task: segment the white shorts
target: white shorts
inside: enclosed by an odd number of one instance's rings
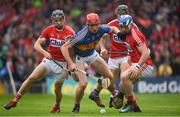
[[[80,62],[80,61],[85,63],[89,64],[89,65],[95,61],[100,57],[99,54],[99,52],[98,54],[95,50],[94,53],[92,55],[85,57],[81,57],[77,55],[76,58],[76,62]]]
[[[141,67],[141,77],[144,77],[148,78],[153,76],[154,69],[153,66],[145,64]],[[136,63],[132,63],[132,65],[138,64]]]
[[[128,62],[128,56],[124,56],[126,57],[117,58],[113,58],[115,59],[109,58],[108,61],[108,65],[110,69],[115,69],[119,68],[120,64],[127,62]]]
[[[44,65],[48,72],[48,74],[54,76],[58,81],[63,82],[64,81],[66,77],[65,76],[66,72],[59,66],[54,62],[51,60],[44,58],[40,64]],[[62,62],[56,61],[63,66],[67,66],[67,63],[66,62]]]

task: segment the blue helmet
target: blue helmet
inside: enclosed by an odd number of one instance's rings
[[[118,17],[119,26],[120,25],[129,26],[132,22],[133,24],[133,20],[131,16],[129,15],[122,15]]]

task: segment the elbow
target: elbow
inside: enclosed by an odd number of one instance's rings
[[[148,47],[146,54],[147,58],[151,57],[150,56],[150,49]]]
[[[60,49],[62,53],[68,48],[64,45],[62,45]]]
[[[62,53],[63,52],[65,47],[64,46],[63,44],[60,49],[61,49]]]
[[[148,50],[144,52],[144,57],[145,55],[146,59],[150,57],[150,51]]]
[[[34,49],[37,50],[37,43],[34,44]]]
[[[61,49],[61,51],[67,50],[71,47],[69,45],[65,44],[63,45],[62,45],[60,49]]]

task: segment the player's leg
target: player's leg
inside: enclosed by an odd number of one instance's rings
[[[75,101],[74,106],[72,112],[75,112],[76,113],[80,111],[80,102],[84,94],[84,91],[87,85],[87,81],[88,82],[86,78],[85,74],[82,73],[78,71],[76,71],[76,76],[77,76],[79,80],[79,84],[77,88],[76,87],[75,97]],[[84,70],[84,63],[79,61],[80,62],[76,62],[76,63],[78,67],[78,69]]]
[[[135,98],[135,96],[133,90],[133,82],[129,79],[130,73],[128,68],[126,71],[125,69],[125,71],[121,73],[121,80],[122,84],[121,84],[124,91],[124,93],[127,99],[127,103],[121,108],[120,107],[119,112],[129,112],[133,111],[134,108],[138,107],[137,102]],[[140,79],[138,78],[140,77],[137,77],[133,79],[137,80]]]
[[[35,69],[30,75],[23,83],[20,88],[15,97],[11,102],[5,105],[4,104],[4,108],[8,110],[13,107],[15,107],[17,103],[20,99],[24,93],[26,93],[27,90],[31,87],[34,82],[34,81],[38,80],[42,78],[48,74],[48,70],[46,68],[43,64],[39,64]]]
[[[123,84],[124,83],[120,82],[120,89],[117,95],[113,96],[111,96],[111,100],[110,100],[114,106],[114,107],[118,109],[118,108],[122,107],[123,103],[124,95],[124,89]],[[115,68],[115,65],[120,65],[118,67],[118,71],[122,73],[123,72],[129,68],[130,67],[128,63],[128,57],[125,57],[121,58],[109,61],[110,64],[111,62],[110,66],[112,69],[114,65]],[[121,77],[120,75],[119,77]]]
[[[117,77],[119,73],[118,69],[112,68],[110,67],[112,66],[109,66],[111,70],[112,74],[113,72],[114,79],[112,80],[111,81],[112,84],[115,84],[116,77]],[[109,102],[109,107],[111,108],[116,105],[113,104],[115,104],[114,101],[114,96],[112,95],[111,94]],[[108,63],[109,65],[109,62]]]
[[[113,77],[118,76],[119,79],[120,75],[120,72],[124,72],[125,70],[129,68],[128,59],[128,57],[122,57],[118,58],[114,58],[116,59],[109,58],[108,63],[109,67],[114,75],[115,76]],[[110,107],[120,108],[123,104],[124,93],[123,93],[124,91],[122,90],[124,90],[122,86],[123,85],[120,85],[120,89],[117,95],[113,96],[111,94],[110,102],[109,100]],[[120,82],[121,84],[123,83],[121,82]]]
[[[60,105],[62,97],[62,90],[61,90],[65,79],[68,77],[68,74],[64,72],[64,74],[62,71],[62,74],[56,76],[60,77],[55,81],[54,88],[55,96],[55,100],[56,100],[54,105],[53,106],[51,110],[51,113],[56,113],[60,112]]]
[[[91,67],[97,71],[99,73],[105,78],[108,78],[112,81],[114,77],[113,76],[113,75],[111,71],[108,67],[108,66],[104,60],[100,57],[97,59],[91,64]],[[89,98],[96,102],[97,105],[102,107],[105,105],[103,104],[102,103],[99,97],[99,93],[102,89],[102,86],[98,84],[96,88],[96,89],[93,90],[90,95]],[[108,86],[108,90],[112,93],[110,94],[115,95],[116,91],[115,93],[115,88],[114,84],[111,83],[109,87]]]
[[[141,68],[141,74],[139,74],[139,77],[133,80],[132,81],[134,85],[139,79],[139,78],[143,77],[147,78],[151,78],[153,74],[154,69],[153,68],[153,67],[149,65],[147,66],[148,65],[143,65]],[[133,105],[135,105],[133,109],[133,112],[141,112],[141,110],[137,103],[138,102],[134,102],[135,104]]]

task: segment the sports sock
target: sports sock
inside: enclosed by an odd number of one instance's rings
[[[127,96],[127,103],[133,104],[134,97],[132,96]]]
[[[60,105],[56,103],[55,106],[55,107],[59,107]]]
[[[93,92],[97,97],[99,95],[99,91],[95,89],[94,88]]]
[[[22,96],[23,95],[19,93],[18,92],[13,100],[14,102],[18,102]]]
[[[76,107],[80,107],[80,104],[75,104]]]
[[[127,103],[133,104],[133,107],[137,107],[137,102],[134,98],[133,96],[127,96],[128,103],[127,101]]]
[[[135,100],[133,100],[133,104],[134,108],[138,106],[137,101]]]

